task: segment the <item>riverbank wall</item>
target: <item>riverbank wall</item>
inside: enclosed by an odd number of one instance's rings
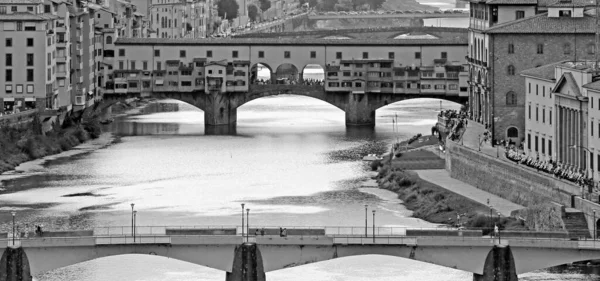
[[[558,180],[548,175],[538,172],[533,169],[481,153],[451,141],[447,141],[446,146],[447,155],[446,160],[446,168],[451,177],[467,183],[505,199],[527,207],[550,202],[555,202],[572,208],[572,194],[580,194],[580,188],[564,181]]]

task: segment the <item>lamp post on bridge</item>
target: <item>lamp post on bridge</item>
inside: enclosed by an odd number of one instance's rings
[[[489,221],[490,223],[489,222],[490,228],[490,233],[493,233],[492,218],[492,209],[490,204],[490,200],[488,197],[487,202],[487,204],[490,211]]]
[[[242,241],[244,241],[244,236],[245,238],[244,233],[244,208],[245,204],[243,203],[241,204],[242,212],[242,225],[241,229],[242,233]]]
[[[479,134],[478,139],[478,150],[481,151],[481,134]]]
[[[136,220],[137,210],[133,211],[133,237],[134,239],[133,240],[135,244],[136,238],[135,234],[136,230],[135,224],[136,226]]]
[[[14,247],[15,244],[15,235],[16,237],[15,228],[15,221],[16,211],[12,210],[14,211],[11,211],[13,226],[13,236],[12,243]]]
[[[134,205],[136,204],[132,203],[130,204],[131,206],[132,211],[131,216],[131,231],[133,237],[134,229]]]
[[[594,231],[593,236],[594,240],[596,240],[597,232],[596,226],[597,228],[596,219],[596,211],[594,208],[593,213],[593,219]]]
[[[363,205],[365,206],[365,237],[368,237],[368,206],[367,204]]]
[[[247,227],[246,232],[246,241],[249,242],[249,215],[250,209],[248,208],[246,209],[247,213],[247,217],[246,226]]]
[[[501,242],[500,229],[498,229],[498,243],[500,244]],[[500,221],[499,220],[501,214],[499,213],[501,212],[497,212],[498,218],[498,225]]]
[[[373,217],[373,243],[375,243],[375,218],[376,210],[374,210],[372,211]]]

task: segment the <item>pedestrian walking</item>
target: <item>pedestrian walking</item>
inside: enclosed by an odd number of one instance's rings
[[[498,237],[499,233],[499,229],[497,225],[495,223],[494,230],[494,237]]]

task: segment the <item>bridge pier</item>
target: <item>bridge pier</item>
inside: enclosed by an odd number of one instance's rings
[[[514,259],[509,246],[501,246],[495,245],[490,252],[489,252],[484,265],[483,276],[476,273],[473,274],[473,281],[518,281]]]
[[[208,126],[221,126],[225,125],[230,126],[234,126],[237,121],[237,109],[231,102],[230,93],[220,93],[217,91],[213,91],[205,96],[205,107],[204,111],[205,123]]]
[[[226,281],[264,281],[266,280],[264,268],[261,254],[256,243],[244,243],[236,247],[232,268],[232,272],[226,272]]]
[[[14,248],[9,247],[5,249],[5,250],[0,261],[0,281],[31,281],[32,279],[30,268],[29,261],[25,252],[22,247]]]
[[[348,102],[345,111],[346,122],[346,126],[368,126],[375,127],[375,111],[369,103],[369,96],[366,94],[360,94],[350,93],[348,97]]]

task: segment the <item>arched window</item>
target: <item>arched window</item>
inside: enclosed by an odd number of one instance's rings
[[[563,53],[566,55],[571,54],[571,44],[569,43],[565,43],[563,46]]]
[[[509,65],[507,68],[507,74],[513,76],[511,75],[515,75],[515,67],[513,65]]]
[[[510,138],[518,138],[518,129],[515,127],[509,127],[507,130],[507,137]]]
[[[112,37],[111,36],[107,36],[106,40],[106,44],[112,44]]]
[[[160,19],[159,20],[159,15],[157,12],[156,17],[157,15],[156,20],[158,23]]]
[[[511,91],[506,94],[506,105],[511,106],[517,105],[517,95],[512,91]]]
[[[595,54],[595,47],[593,43],[589,44],[587,46],[587,53],[590,54]]]
[[[508,54],[513,54],[514,52],[514,44],[510,43],[508,46]]]
[[[537,54],[543,54],[544,52],[544,44],[537,44]]]

